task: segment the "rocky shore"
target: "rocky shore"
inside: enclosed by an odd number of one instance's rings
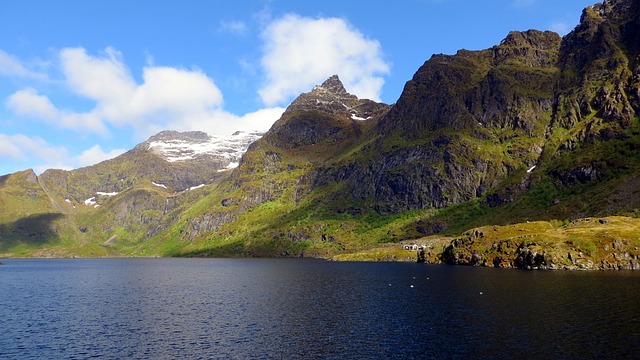
[[[522,269],[533,270],[640,270],[640,219],[628,217],[609,217],[605,218],[583,218],[571,222],[541,221],[502,226],[486,226],[470,230],[458,237],[453,238],[432,236],[412,241],[419,249],[404,250],[405,244],[397,244],[351,254],[336,256],[335,260],[404,261],[417,261],[423,263]]]

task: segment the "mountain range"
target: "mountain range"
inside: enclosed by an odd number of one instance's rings
[[[336,75],[297,98],[267,133],[237,133],[229,137],[213,137],[201,132],[161,132],[117,158],[74,171],[48,170],[38,177],[30,170],[0,177],[0,254],[7,256],[272,256],[363,257],[401,260],[415,255],[398,249],[406,242],[430,244],[424,261],[478,265],[530,267],[636,268],[640,259],[640,139],[640,3],[632,0],[610,0],[585,8],[578,26],[565,37],[546,31],[511,32],[499,45],[480,51],[459,50],[455,55],[432,55],[407,83],[396,104],[387,105],[349,95]]]

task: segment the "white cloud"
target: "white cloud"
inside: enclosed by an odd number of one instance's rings
[[[89,111],[83,112],[61,109],[55,106],[48,97],[31,88],[20,90],[11,95],[6,102],[8,108],[18,115],[33,117],[63,128],[105,135],[109,133],[109,127],[133,127],[141,137],[153,134],[152,129],[160,130],[184,128],[196,119],[203,121],[216,121],[222,111],[223,95],[212,79],[199,70],[189,70],[170,67],[148,66],[143,69],[142,84],[137,83],[123,62],[121,54],[112,48],[107,48],[104,55],[100,57],[91,56],[82,48],[70,48],[60,51],[60,61],[66,84],[76,95],[95,101],[95,107]]]
[[[125,149],[114,149],[110,151],[104,151],[99,144],[83,151],[78,155],[71,155],[69,149],[65,146],[59,146],[51,145],[41,138],[37,137],[30,137],[22,134],[12,135],[8,135],[0,133],[0,164],[3,159],[16,163],[32,164],[26,166],[33,166],[34,171],[39,174],[48,169],[52,168],[68,170],[80,167],[92,165],[115,157],[125,152]]]
[[[4,50],[0,50],[0,75],[13,76],[26,76],[29,72],[20,62],[19,60],[3,51]]]
[[[268,130],[274,122],[280,118],[286,109],[281,107],[276,107],[272,108],[261,109],[257,111],[250,113],[246,114],[239,119],[238,123],[243,125],[243,130]]]
[[[89,56],[83,48],[67,48],[60,51],[60,58],[62,69],[68,85],[79,95],[95,100],[101,104],[108,106],[125,103],[127,98],[136,90],[136,84],[122,60],[121,54],[112,48],[105,49],[106,57],[100,58]]]
[[[138,85],[124,64],[120,53],[110,48],[106,49],[104,57],[89,56],[83,48],[64,49],[59,53],[66,83],[75,94],[94,101],[95,107],[86,113],[57,108],[48,97],[31,88],[20,90],[12,94],[6,101],[7,107],[18,115],[32,117],[52,125],[79,132],[106,135],[111,127],[135,129],[139,137],[146,137],[163,130],[201,130],[212,134],[227,135],[239,130],[267,130],[280,116],[285,109],[278,107],[267,108],[240,116],[223,110],[223,95],[212,79],[199,70],[188,70],[171,67],[148,66],[143,69],[142,83]]]
[[[26,157],[21,148],[19,144],[15,144],[21,139],[15,139],[4,134],[0,134],[0,158],[5,158],[14,160],[23,159]]]
[[[80,166],[80,167],[92,165],[110,159],[114,158],[124,153],[127,150],[121,149],[116,149],[106,152],[102,149],[100,145],[96,145],[84,151],[73,159],[73,165]]]
[[[51,120],[55,119],[59,116],[59,112],[51,102],[48,97],[41,95],[33,88],[27,88],[16,92],[9,97],[6,101],[7,106],[18,115],[27,116],[32,116],[44,119],[45,120]]]
[[[53,125],[75,130],[85,129],[95,133],[106,133],[106,128],[100,116],[95,113],[77,113],[59,110],[54,105],[47,96],[39,94],[35,89],[27,88],[16,92],[7,98],[6,103],[8,108],[18,115],[33,117],[49,123]]]
[[[46,141],[38,137],[29,137],[21,134],[13,135],[8,135],[0,133],[0,159],[4,158],[12,160],[27,160],[31,158],[48,159],[52,161],[61,161],[68,158],[68,150],[63,147],[49,145]]]
[[[153,67],[144,69],[143,77],[144,83],[136,88],[131,97],[128,107],[131,115],[140,116],[164,112],[173,113],[177,116],[194,113],[206,112],[221,107],[223,102],[222,93],[213,82],[204,74],[198,71],[188,71],[167,67]]]
[[[348,91],[362,98],[379,100],[384,81],[381,75],[389,73],[390,65],[384,61],[379,41],[368,39],[342,19],[336,18],[323,18],[315,19],[302,17],[295,15],[288,15],[269,24],[262,33],[265,51],[261,64],[266,74],[266,84],[258,91],[265,104],[270,105],[280,104],[322,82],[334,74],[338,74]]]
[[[168,128],[180,131],[186,131],[197,130],[204,131],[210,134],[229,135],[236,131],[248,131],[255,130],[264,131],[268,130],[273,123],[280,118],[285,109],[281,107],[275,107],[262,109],[240,116],[222,110],[201,114],[201,117],[195,116],[184,119],[178,119],[173,123],[168,124]],[[163,129],[157,128],[151,133],[155,133]]]

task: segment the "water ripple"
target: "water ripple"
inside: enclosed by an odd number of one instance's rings
[[[0,270],[0,359],[87,358],[167,359],[182,358],[204,359],[413,358],[510,358],[514,357],[567,358],[627,358],[636,356],[634,345],[640,341],[640,275],[635,273],[531,272],[390,263],[347,263],[286,259],[168,259],[14,260],[9,259]]]

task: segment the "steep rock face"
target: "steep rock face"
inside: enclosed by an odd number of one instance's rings
[[[372,136],[378,138],[349,164],[339,164],[323,169],[316,183],[321,186],[334,182],[348,182],[346,193],[359,206],[373,207],[380,213],[395,213],[413,209],[440,208],[470,200],[485,194],[516,171],[527,169],[535,164],[544,144],[546,127],[550,118],[553,95],[552,91],[558,75],[557,60],[560,38],[556,33],[533,31],[513,32],[499,45],[487,50],[477,51],[460,50],[455,56],[436,55],[424,64],[407,84],[399,100],[374,128]]]
[[[561,76],[554,102],[550,141],[547,145],[543,157],[550,168],[548,172],[557,184],[567,187],[592,183],[639,167],[636,150],[640,145],[640,38],[640,2],[629,0],[608,0],[587,8],[583,12],[580,24],[564,38],[560,52]],[[619,192],[640,191],[635,188],[615,190]]]
[[[381,133],[399,132],[402,137],[412,139],[425,136],[425,132],[447,127],[458,130],[482,126],[507,126],[515,128],[531,128],[538,118],[529,115],[547,111],[551,105],[551,92],[557,71],[556,64],[561,39],[556,33],[531,30],[526,32],[513,32],[499,45],[487,50],[477,51],[460,50],[456,55],[435,55],[420,68],[412,80],[408,82],[398,102],[380,123],[379,128]]]
[[[622,127],[631,126],[640,109],[640,3],[632,0],[608,0],[587,8],[583,12],[580,23],[563,41],[560,56],[562,74],[555,106],[554,122],[558,126],[569,128],[584,120],[590,120],[594,117],[600,121],[615,123]],[[582,134],[584,138],[590,135],[589,131]],[[598,130],[599,126],[592,126],[592,130]]]

